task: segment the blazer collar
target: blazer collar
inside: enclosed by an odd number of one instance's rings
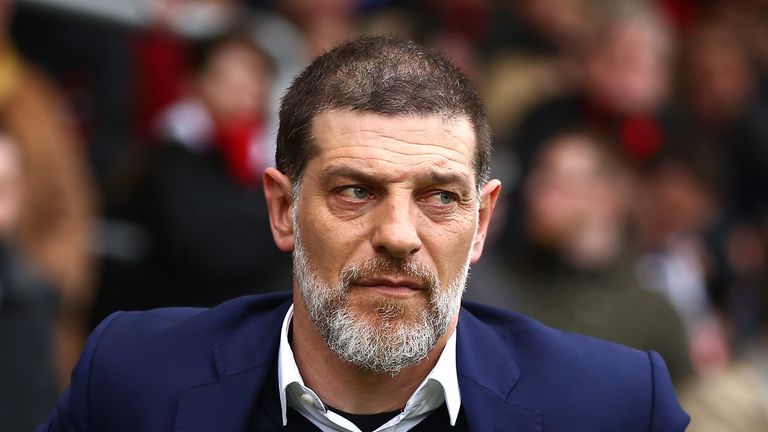
[[[478,319],[467,310],[462,307],[457,328],[457,370],[462,401],[468,425],[473,432],[487,431],[491,432],[512,430],[519,432],[542,430],[542,414],[539,410],[510,402],[509,397],[521,376],[510,341],[504,340],[500,334]]]
[[[177,409],[175,432],[201,432],[214,430],[224,432],[243,430],[247,424],[261,389],[276,359],[280,330],[280,325],[291,302],[290,296],[285,294],[269,296],[270,304],[259,303],[269,312],[241,310],[241,322],[229,336],[212,347],[212,354],[218,375],[218,379],[184,388],[181,394]]]

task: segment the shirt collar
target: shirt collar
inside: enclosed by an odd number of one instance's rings
[[[440,384],[444,394],[446,406],[449,416],[451,425],[454,426],[458,416],[461,404],[461,398],[457,375],[456,360],[456,331],[454,330],[447,342],[436,364],[421,386],[424,386],[426,382],[433,380]],[[419,390],[418,391],[414,394],[418,394]]]
[[[461,405],[461,399],[456,366],[456,332],[454,329],[434,367],[409,400],[406,407],[419,399],[424,399],[432,383],[438,384],[442,391],[452,427],[456,424]],[[278,383],[283,425],[287,425],[287,397],[288,387],[295,383],[306,389],[304,382],[298,369],[292,349],[288,340],[288,336],[293,314],[293,305],[291,305],[286,313],[281,330],[278,358]],[[325,411],[325,408],[312,390],[308,388],[315,400],[314,406],[319,410]],[[439,405],[432,408],[436,409]]]
[[[284,427],[287,423],[287,404],[286,400],[287,388],[291,383],[297,383],[304,387],[303,380],[299,372],[288,338],[289,331],[293,315],[293,305],[291,305],[287,311],[282,325],[280,339],[278,357],[278,377],[279,393],[282,415],[282,420]]]

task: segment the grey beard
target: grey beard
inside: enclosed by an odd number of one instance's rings
[[[312,267],[302,244],[300,233],[294,217],[295,249],[293,255],[294,272],[302,299],[316,328],[326,341],[328,347],[343,360],[374,373],[396,375],[404,368],[418,363],[425,358],[441,336],[445,334],[453,317],[459,308],[469,270],[470,254],[458,276],[446,288],[441,288],[438,278],[429,268],[415,261],[379,256],[360,265],[349,265],[342,270],[337,284],[333,286],[323,281]],[[416,318],[402,319],[409,311],[410,305],[395,299],[383,299],[375,303],[375,311],[355,312],[348,304],[348,293],[350,285],[360,277],[394,275],[404,275],[420,281],[428,295],[428,306],[411,314]]]

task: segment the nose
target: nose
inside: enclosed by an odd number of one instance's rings
[[[412,211],[410,200],[405,197],[390,197],[387,201],[381,204],[376,210],[374,223],[375,227],[372,240],[373,246],[376,252],[390,255],[395,258],[405,258],[421,250],[422,244],[415,221],[415,216]]]

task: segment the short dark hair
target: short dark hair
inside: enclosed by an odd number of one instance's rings
[[[311,123],[319,113],[330,110],[355,110],[391,116],[418,115],[438,115],[450,120],[465,117],[472,123],[476,139],[473,161],[477,186],[486,182],[489,172],[488,163],[490,155],[490,131],[486,110],[482,101],[468,80],[457,67],[446,60],[436,51],[405,39],[383,36],[372,36],[345,43],[318,57],[296,78],[282,99],[277,138],[276,167],[295,183],[300,181],[306,164],[318,151],[312,142]]]

